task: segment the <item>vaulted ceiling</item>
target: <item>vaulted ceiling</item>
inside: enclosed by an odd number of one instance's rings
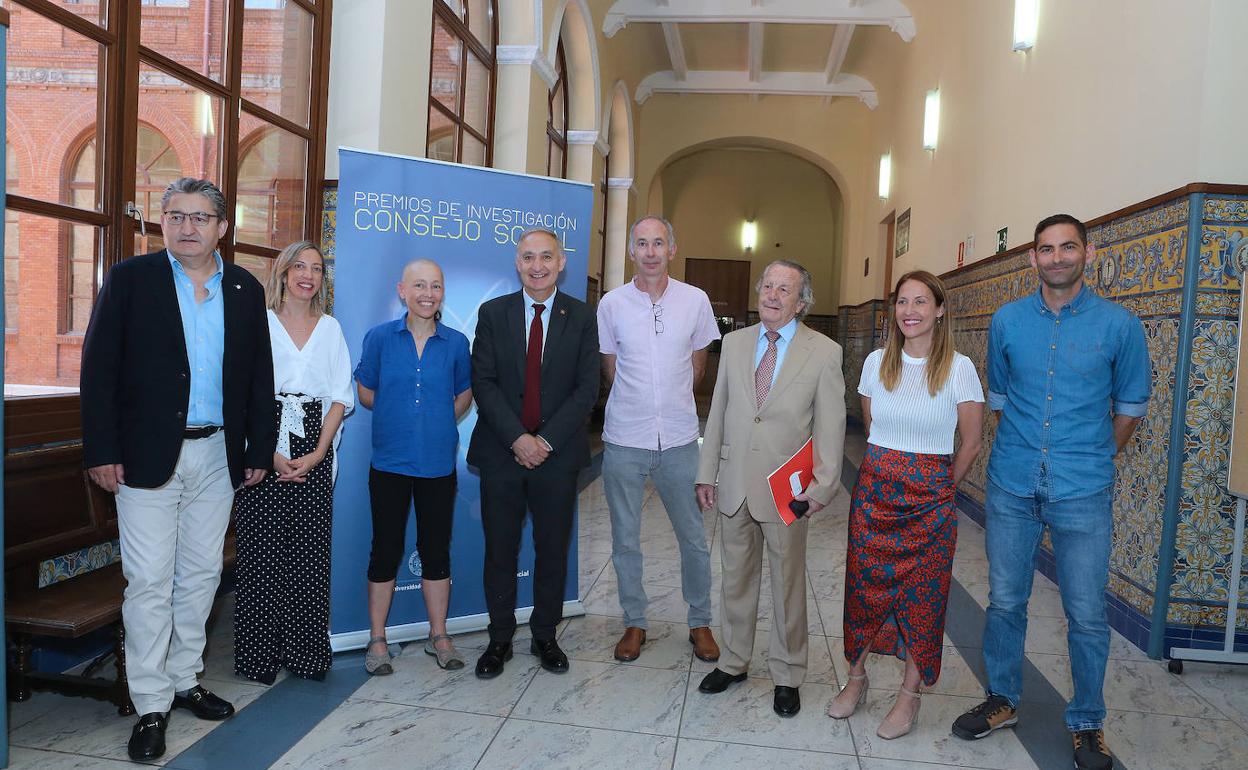
[[[873,109],[879,102],[874,86],[864,78],[843,68],[858,26],[887,26],[908,43],[916,32],[913,18],[901,0],[616,0],[608,10],[602,29],[608,38],[630,25],[644,25],[648,35],[660,36],[670,67],[649,73],[639,84],[635,96],[639,104],[655,93],[770,94],[857,98]]]

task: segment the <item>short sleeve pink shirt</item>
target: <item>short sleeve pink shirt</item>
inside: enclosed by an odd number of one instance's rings
[[[671,278],[659,303],[652,303],[649,295],[630,282],[607,293],[598,305],[600,352],[616,356],[616,374],[606,408],[603,440],[621,446],[651,450],[679,447],[697,440],[699,433],[692,378],[692,355],[720,337],[707,294],[698,288]]]

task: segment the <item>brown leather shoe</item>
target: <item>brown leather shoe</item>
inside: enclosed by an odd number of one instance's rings
[[[614,651],[615,659],[622,662],[630,662],[635,660],[640,656],[641,646],[646,642],[646,630],[631,626],[626,628]]]
[[[694,647],[694,653],[696,657],[705,662],[717,662],[720,656],[720,650],[709,627],[700,627],[690,629],[689,640]]]

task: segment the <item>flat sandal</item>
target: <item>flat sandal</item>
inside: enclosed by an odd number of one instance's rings
[[[386,639],[383,635],[369,638],[366,650],[364,665],[366,672],[370,675],[389,675],[393,673],[393,668],[390,662],[392,657],[389,652],[388,647],[384,654],[376,654],[372,652],[372,645],[376,642],[386,643]]]
[[[424,650],[427,654],[435,657],[440,668],[448,670],[456,670],[464,667],[465,662],[454,646],[451,636],[447,634],[438,634],[429,636],[425,643]],[[446,650],[439,649],[435,644],[441,640],[447,640],[450,644],[450,649]]]

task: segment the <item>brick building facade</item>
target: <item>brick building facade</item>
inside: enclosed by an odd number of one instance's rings
[[[25,8],[10,2],[6,135],[7,191],[25,198],[102,212],[101,188],[120,181],[102,178],[104,155],[99,149],[113,138],[104,135],[105,114],[117,101],[107,90],[105,46]],[[104,220],[98,226],[8,209],[5,238],[6,396],[77,388],[82,340],[102,271]],[[225,99],[188,84],[150,62],[139,61],[138,76],[135,202],[148,222],[159,222],[159,198],[166,184],[182,175],[221,180],[221,163],[232,155],[223,144]],[[237,132],[238,191],[230,235],[238,244],[237,261],[263,278],[268,262],[262,247],[279,248],[303,236],[308,143],[304,138],[243,110]],[[275,0],[244,0],[240,90],[244,98],[302,127],[309,125],[312,18],[296,6]],[[226,0],[141,0],[141,45],[221,84],[227,79]],[[93,23],[100,22],[101,5],[86,2],[62,4]],[[158,234],[134,237],[133,254],[161,248]]]

